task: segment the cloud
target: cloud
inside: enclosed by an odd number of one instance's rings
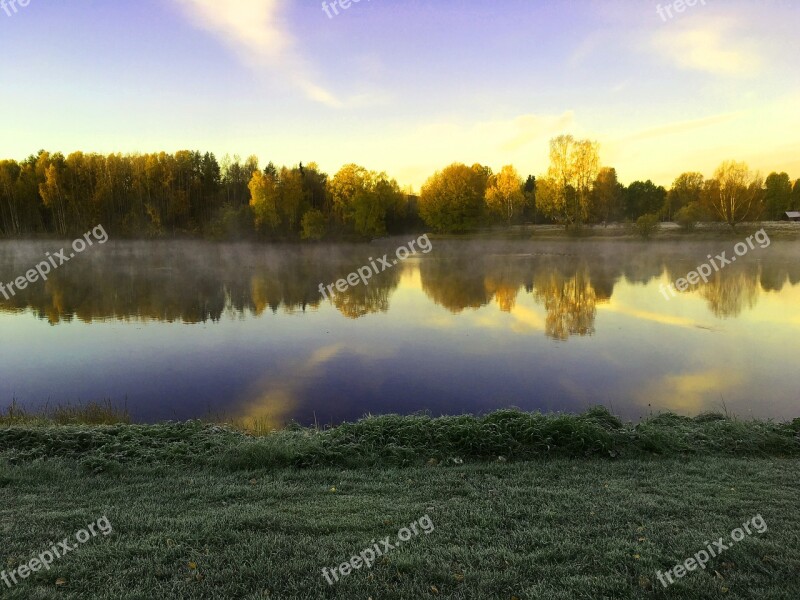
[[[342,103],[335,95],[314,81],[310,68],[300,55],[294,39],[281,15],[282,3],[278,0],[238,0],[227,2],[216,0],[172,0],[178,3],[194,25],[215,35],[235,51],[243,62],[258,70],[266,67],[281,74],[291,85],[300,90],[311,100],[333,107],[341,107]]]
[[[583,65],[587,58],[596,57],[601,50],[608,44],[608,40],[609,34],[605,32],[594,32],[582,40],[575,48],[567,60],[567,66],[575,68]]]
[[[653,48],[668,61],[681,68],[702,71],[717,75],[734,76],[748,76],[756,74],[761,62],[753,43],[747,39],[729,23],[720,22],[710,27],[682,27],[677,24],[673,27],[667,28],[652,37]]]
[[[508,138],[499,148],[504,152],[513,152],[554,133],[571,127],[574,123],[574,113],[569,110],[560,115],[545,116],[535,115],[522,115],[508,123],[484,126],[489,132],[493,129],[502,131],[502,128],[511,128],[507,134]]]
[[[709,115],[695,119],[675,121],[636,130],[610,132],[609,136],[600,138],[603,162],[615,166],[623,181],[628,182],[638,178],[647,178],[664,185],[670,184],[679,173],[686,171],[698,171],[710,176],[725,155],[747,162],[753,169],[768,173],[773,170],[800,173],[800,139],[796,132],[800,131],[800,114],[796,108],[800,102],[800,93],[794,92],[777,98],[769,102],[743,99],[733,111]]]
[[[697,119],[685,120],[651,128],[637,132],[626,137],[620,141],[629,142],[647,140],[675,134],[684,133],[730,121],[743,116],[744,112],[740,111],[709,116]]]
[[[547,164],[548,142],[551,137],[566,132],[577,133],[574,113],[568,110],[560,114],[523,114],[509,118],[479,121],[445,121],[423,124],[397,137],[394,145],[388,146],[381,139],[379,147],[354,146],[353,154],[366,156],[387,168],[401,179],[419,185],[436,170],[456,161],[472,164],[478,162],[497,168],[505,164],[514,164],[523,171],[527,171],[536,165]],[[413,163],[400,165],[398,159],[403,154],[411,158]]]

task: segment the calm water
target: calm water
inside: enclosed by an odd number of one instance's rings
[[[600,402],[628,419],[667,409],[690,415],[723,407],[738,415],[784,419],[800,416],[800,246],[787,242],[756,250],[716,275],[713,280],[668,301],[659,291],[659,285],[683,276],[711,255],[730,250],[734,242],[712,241],[683,246],[674,243],[433,241],[433,248],[328,301],[317,290],[404,243],[411,237],[360,246],[272,247],[184,242],[110,243],[92,248],[55,271],[47,282],[33,284],[9,300],[0,296],[0,404],[18,403],[29,408],[105,398],[126,406],[136,421],[183,419],[208,415],[266,419],[278,425],[290,420],[326,423],[354,419],[368,413],[428,411],[434,415],[489,411],[500,407],[576,411]],[[0,281],[8,282],[23,274],[61,243],[4,243],[0,243]]]

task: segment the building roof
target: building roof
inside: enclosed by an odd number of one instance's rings
[[[786,211],[786,216],[790,218],[800,218],[800,211]]]

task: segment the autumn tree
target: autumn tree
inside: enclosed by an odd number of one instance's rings
[[[550,140],[550,164],[547,174],[547,193],[538,204],[544,214],[568,227],[573,224],[580,224],[586,221],[590,213],[591,189],[599,171],[599,156],[597,143],[587,140],[576,140],[570,135],[562,135]]]
[[[486,194],[486,203],[490,211],[500,217],[510,225],[521,212],[524,204],[525,198],[523,191],[523,181],[515,168],[511,164],[503,167],[499,173],[489,178]]]
[[[2,160],[0,164],[0,232],[6,235],[19,235],[22,231],[22,207],[20,202],[18,182],[20,177],[21,167],[16,161]]]
[[[560,224],[568,225],[567,217],[566,196],[570,195],[574,196],[574,190],[570,185],[563,191],[554,179],[548,176],[542,176],[537,179],[536,186],[536,210],[553,221]]]
[[[253,211],[256,229],[263,231],[274,231],[281,225],[280,202],[280,191],[277,173],[255,171],[248,186],[251,195],[249,203]]]
[[[317,209],[311,209],[304,214],[301,220],[301,227],[302,231],[301,235],[302,239],[306,239],[316,241],[322,240],[327,233],[328,224],[327,219],[323,212]]]
[[[377,173],[354,164],[348,164],[338,171],[330,181],[329,187],[334,213],[339,220],[351,226],[358,235],[365,237],[379,237],[387,234],[387,221],[394,220],[402,209],[405,196],[396,180],[392,179],[385,173]]]
[[[37,170],[41,169],[43,173],[42,181],[39,185],[39,193],[45,206],[50,209],[55,232],[61,236],[66,236],[68,229],[67,200],[65,195],[64,164],[63,156],[57,154],[52,157],[42,153],[37,164]]]
[[[366,237],[379,237],[387,234],[387,219],[398,214],[404,200],[404,196],[398,184],[394,179],[390,179],[384,172],[373,176],[374,184],[368,189],[360,190],[353,199],[350,218],[356,233]]]
[[[351,217],[355,196],[361,192],[371,190],[375,184],[375,174],[360,166],[352,163],[343,166],[329,181],[328,188],[331,196],[334,215],[343,223]]]
[[[437,231],[451,233],[468,231],[480,225],[484,210],[486,189],[491,172],[480,165],[467,166],[461,163],[455,163],[436,173],[428,179],[421,191],[419,202],[419,211],[426,224]]]

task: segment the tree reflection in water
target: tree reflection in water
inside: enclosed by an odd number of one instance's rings
[[[344,277],[366,263],[368,258],[390,252],[407,241],[394,239],[371,245],[263,246],[190,242],[109,242],[102,251],[86,255],[52,274],[48,281],[30,285],[7,300],[0,295],[0,312],[27,310],[55,325],[63,321],[127,320],[196,323],[219,320],[224,314],[259,316],[266,312],[317,310],[324,302],[317,287]],[[367,285],[350,286],[345,292],[335,294],[331,303],[342,315],[354,319],[389,310],[393,292],[397,289],[404,269],[419,270],[422,292],[434,303],[455,314],[496,303],[501,312],[513,312],[522,294],[528,294],[546,310],[545,333],[556,340],[594,334],[597,304],[611,300],[615,285],[622,277],[635,284],[646,284],[665,275],[670,281],[682,276],[715,244],[698,247],[673,244],[534,242],[433,241],[433,253],[401,264],[374,277]],[[716,317],[733,318],[754,307],[761,294],[778,292],[786,285],[800,284],[800,266],[792,249],[775,243],[768,256],[727,267],[693,289]],[[55,245],[38,242],[0,243],[0,281],[13,281]]]

